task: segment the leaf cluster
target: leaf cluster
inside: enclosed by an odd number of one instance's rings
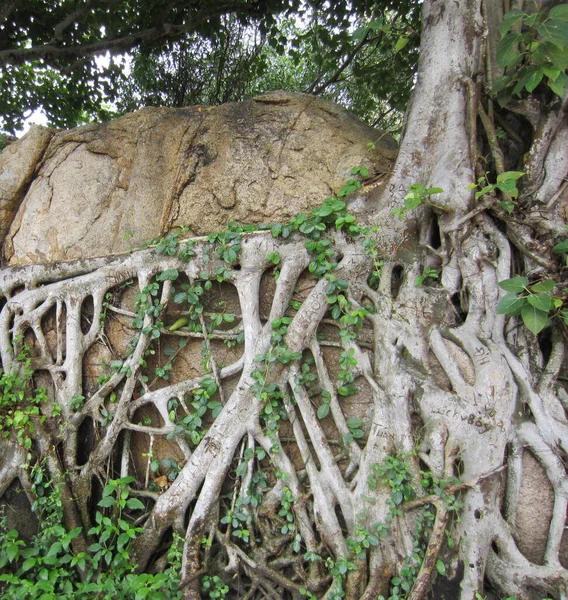
[[[502,314],[521,317],[526,327],[535,335],[551,323],[549,314],[562,306],[564,300],[552,296],[551,293],[557,284],[552,279],[530,284],[527,277],[515,277],[499,282],[499,286],[509,293],[502,298],[497,307],[497,314]],[[563,317],[566,321],[568,313]]]
[[[568,67],[568,4],[559,4],[548,11],[542,10],[528,14],[519,9],[514,9],[506,13],[500,27],[501,38],[497,46],[496,61],[505,73],[496,79],[492,87],[492,91],[502,107],[508,104],[513,96],[521,96],[523,92],[532,93],[542,81],[561,99],[568,84],[568,77],[565,72]]]

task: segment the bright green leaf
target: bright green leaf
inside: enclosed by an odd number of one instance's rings
[[[145,505],[139,500],[135,498],[129,498],[126,504],[127,507],[132,510],[140,510],[145,508]]]
[[[172,280],[177,280],[179,276],[179,273],[177,269],[167,269],[157,276],[156,279],[159,281]]]
[[[552,300],[550,296],[546,293],[542,293],[537,295],[531,294],[527,296],[527,300],[529,304],[539,310],[543,311],[547,313],[552,309]]]
[[[524,291],[528,284],[528,279],[525,277],[516,277],[505,280],[498,283],[499,287],[500,287],[506,291],[518,293]]]
[[[507,180],[515,180],[515,181],[522,177],[526,175],[526,173],[524,172],[512,171],[507,171],[502,173],[497,176],[497,182],[499,183],[503,182]]]
[[[550,323],[547,312],[542,311],[528,303],[522,308],[521,315],[524,323],[529,330],[535,335],[536,335]]]
[[[399,37],[395,45],[395,52],[398,52],[405,48],[409,42],[409,39],[405,37]]]
[[[520,297],[517,294],[511,293],[503,297],[499,303],[496,310],[497,314],[507,314],[515,316],[520,314],[522,309],[526,302],[526,298]]]

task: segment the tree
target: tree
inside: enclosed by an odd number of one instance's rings
[[[406,104],[415,70],[420,8],[410,0],[400,0],[377,7],[367,0],[350,3],[336,2],[322,10],[316,2],[280,1],[257,3],[243,2],[171,3],[166,7],[158,7],[152,2],[141,2],[135,10],[119,5],[110,11],[104,2],[83,2],[78,8],[72,2],[61,2],[53,9],[40,3],[22,6],[7,2],[0,18],[5,31],[0,46],[0,109],[6,130],[13,133],[31,111],[41,107],[54,127],[72,127],[93,118],[107,121],[113,114],[112,102],[123,112],[147,105],[185,106],[199,103],[210,104],[241,100],[262,92],[283,87],[291,91],[317,92],[349,105],[362,119],[379,120],[383,112],[401,114]],[[404,53],[394,51],[393,36],[406,44]],[[131,68],[125,76],[125,54],[130,53]],[[378,83],[368,82],[367,71],[374,70]],[[360,25],[356,36],[351,35],[355,23]],[[94,60],[107,52],[107,61]],[[299,19],[307,20],[303,27],[294,23]]]
[[[31,329],[39,335],[43,316],[58,298],[74,314],[67,321],[67,346],[77,354],[56,370],[57,400],[66,417],[64,439],[56,450],[41,418],[12,410],[10,424],[22,438],[9,446],[1,491],[15,475],[27,481],[21,464],[37,446],[59,491],[67,531],[75,531],[74,556],[87,551],[94,509],[83,500],[96,493],[93,472],[102,477],[116,446],[128,448],[120,434],[135,408],[148,403],[161,409],[166,426],[152,426],[156,436],[175,432],[174,417],[183,396],[188,412],[184,422],[193,442],[191,456],[162,494],[137,489],[132,480],[107,481],[98,494],[101,509],[146,510],[140,533],[124,525],[122,551],[130,537],[129,560],[145,568],[153,563],[172,530],[184,534],[180,579],[185,599],[239,594],[243,597],[407,598],[446,597],[468,600],[485,596],[526,598],[565,597],[568,573],[561,551],[567,504],[565,459],[568,436],[563,368],[566,348],[566,306],[564,208],[568,156],[565,151],[568,12],[566,4],[507,12],[494,2],[424,2],[419,69],[396,164],[387,184],[368,193],[365,203],[349,202],[355,182],[310,214],[255,235],[234,228],[203,241],[180,244],[182,233],[170,233],[141,254],[2,272],[4,303],[0,319],[5,404],[21,383],[32,366],[18,337]],[[209,352],[210,374],[135,396],[147,352],[163,327],[161,311],[172,297],[172,284],[186,260],[204,274],[176,292],[188,315],[168,328],[172,333],[185,327],[207,343],[210,334],[221,336],[223,319],[208,331],[201,301],[219,263],[203,261],[203,246],[217,254],[222,273],[239,291],[244,347],[241,360],[222,368]],[[140,263],[151,267],[139,273],[135,325],[139,331],[128,354],[90,398],[79,397],[82,358],[99,329],[109,290],[129,279]],[[543,565],[532,563],[520,552],[514,536],[523,453],[531,453],[541,463],[555,495]],[[339,321],[337,382],[331,381],[317,330],[326,316]],[[81,423],[96,412],[105,432],[83,464],[77,466],[75,442]],[[372,401],[372,427],[345,416],[339,400],[360,388]],[[261,322],[256,282],[276,263],[281,272],[267,322]],[[299,278],[307,269],[317,277],[306,298],[286,312]],[[291,448],[280,438],[283,417],[305,468],[296,470]],[[335,452],[322,422],[328,418],[338,435],[342,452]],[[92,298],[90,325],[82,331],[80,313],[87,296]],[[214,396],[236,372],[240,381],[229,396]],[[207,409],[216,415],[204,438],[200,428]],[[89,547],[99,562],[107,556],[100,542]],[[111,422],[107,410],[113,393],[116,406]],[[93,526],[98,535],[105,524],[102,515]]]

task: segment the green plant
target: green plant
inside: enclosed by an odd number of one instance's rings
[[[561,98],[568,85],[568,78],[565,72],[568,67],[568,5],[562,4],[552,8],[549,12],[542,10],[528,14],[519,9],[514,9],[506,13],[500,26],[501,38],[497,47],[496,59],[498,65],[506,72],[496,79],[491,88],[502,108],[509,103],[513,95],[520,96],[524,90],[531,94],[544,79],[549,89]]]
[[[280,532],[285,535],[296,530],[293,510],[294,496],[288,487],[284,487],[282,492],[281,501],[281,507],[278,514],[285,522],[280,528]]]
[[[202,580],[202,591],[208,594],[208,597],[212,599],[225,598],[227,593],[229,592],[229,588],[218,575],[209,576],[211,575],[205,575]]]
[[[417,208],[424,204],[435,206],[438,208],[443,208],[432,204],[429,199],[431,195],[443,193],[444,189],[437,187],[428,188],[423,184],[418,183],[409,186],[409,191],[404,198],[404,207],[398,209],[394,209],[390,212],[401,219],[405,217],[407,211],[416,209]]]
[[[439,275],[436,270],[428,267],[425,267],[423,271],[422,275],[417,276],[414,284],[416,288],[422,285],[426,279],[438,279]]]
[[[386,500],[390,508],[390,520],[394,516],[400,514],[400,507],[405,500],[412,500],[415,496],[415,491],[412,484],[413,478],[408,457],[403,454],[399,454],[392,456],[387,456],[382,464],[374,463],[371,466],[371,472],[368,478],[368,485],[371,490],[375,490],[379,484],[388,485],[391,489],[391,497]]]
[[[513,211],[516,205],[510,198],[517,198],[519,193],[517,186],[517,180],[526,175],[524,172],[510,171],[499,173],[495,184],[488,183],[487,174],[477,179],[477,183],[473,183],[469,185],[468,190],[476,190],[475,195],[476,200],[487,194],[492,194],[495,190],[499,190],[505,195],[504,199],[500,201],[500,206],[510,215]]]
[[[497,307],[497,313],[521,317],[527,328],[535,335],[551,323],[549,314],[562,306],[563,300],[550,295],[556,284],[552,279],[530,284],[527,277],[515,277],[499,282],[499,286],[509,293],[502,298]],[[568,322],[568,311],[562,311],[562,316],[565,322]]]
[[[32,381],[33,370],[31,365],[30,346],[24,345],[16,357],[16,361],[8,371],[0,371],[0,431],[4,437],[8,437],[14,431],[19,444],[29,450],[32,446],[32,435],[34,431],[34,420],[37,419],[40,424],[44,423],[47,417],[42,413],[42,406],[48,402],[48,397],[45,388],[41,387],[35,388]]]

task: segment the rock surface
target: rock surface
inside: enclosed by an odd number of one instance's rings
[[[3,247],[4,264],[12,266],[105,255],[127,250],[183,224],[196,235],[224,229],[228,221],[254,223],[282,221],[315,205],[340,188],[354,165],[366,164],[371,173],[388,169],[397,149],[395,141],[366,126],[335,104],[306,95],[275,92],[244,102],[212,107],[194,107],[182,109],[148,108],[104,124],[90,125],[60,133],[38,128],[13,145],[0,157],[2,222],[10,226]],[[380,164],[374,164],[367,143],[378,142],[379,152],[373,153]],[[36,172],[30,185],[30,173]]]

